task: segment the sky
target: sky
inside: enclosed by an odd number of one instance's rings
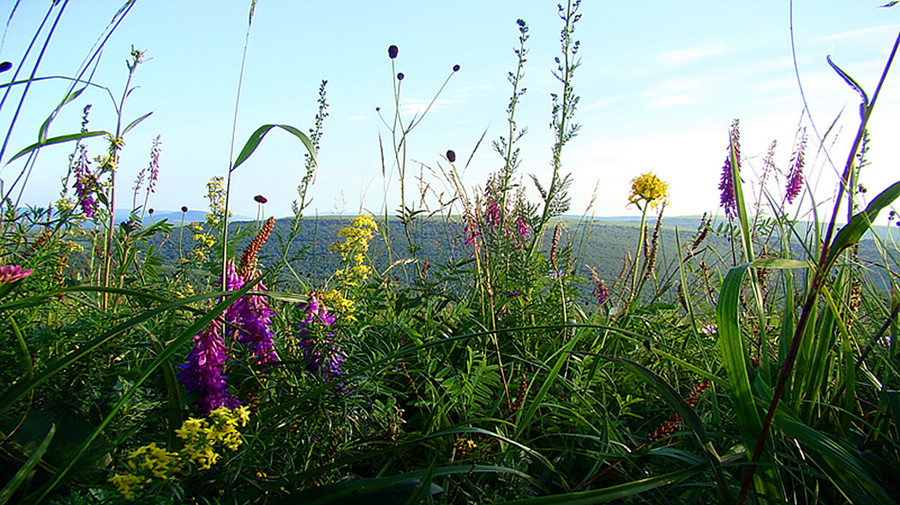
[[[457,154],[456,166],[471,195],[504,163],[490,143],[507,132],[506,109],[512,89],[506,75],[515,69],[519,18],[526,20],[530,36],[517,124],[529,130],[520,142],[522,162],[516,174],[534,201],[537,197],[530,175],[548,185],[552,167],[551,93],[560,93],[561,85],[553,76],[562,25],[555,1],[461,0],[447,2],[347,0],[326,2],[259,0],[247,40],[249,1],[194,0],[166,1],[137,0],[106,44],[90,88],[63,109],[50,126],[50,137],[79,131],[83,105],[91,104],[90,129],[115,130],[115,98],[121,95],[127,79],[126,60],[132,47],[146,51],[146,61],[136,70],[124,111],[125,123],[152,111],[152,115],[127,134],[119,168],[116,208],[131,207],[133,178],[148,164],[153,138],[161,136],[160,175],[148,206],[161,210],[206,209],[206,181],[226,173],[233,156],[257,127],[269,123],[288,124],[306,132],[313,124],[319,83],[325,79],[329,106],[308,213],[327,214],[396,211],[400,202],[396,168],[389,161],[391,131],[376,111],[392,115],[394,78],[386,48],[397,44],[396,71],[403,72],[400,107],[408,121],[423,110],[450,75],[449,82],[407,140],[407,205],[419,205],[420,174],[431,195],[425,203],[432,212],[454,192],[442,172],[450,167],[443,153],[452,148]],[[571,215],[613,216],[640,214],[627,200],[631,179],[649,171],[668,182],[671,196],[666,215],[721,213],[717,188],[733,119],[740,121],[745,183],[756,185],[770,143],[776,141],[775,166],[787,172],[798,130],[805,127],[810,138],[806,153],[809,194],[790,208],[801,214],[813,202],[828,206],[859,122],[859,96],[826,64],[828,55],[872,96],[900,29],[900,8],[879,8],[885,0],[818,0],[731,2],[690,0],[684,2],[583,0],[574,38],[581,42],[573,86],[580,99],[574,120],[581,128],[562,153],[562,171],[573,175]],[[257,216],[257,194],[267,197],[266,215],[288,216],[304,171],[303,146],[288,134],[273,130],[250,160],[233,172],[232,210],[240,216]],[[65,6],[36,76],[73,76],[123,2],[107,0],[71,0],[55,7],[53,17]],[[896,160],[900,158],[900,68],[889,73],[871,120],[869,162],[859,177],[870,198],[899,179]],[[0,177],[6,191],[26,165],[21,158],[8,164],[12,154],[35,141],[40,126],[67,92],[67,81],[54,79],[32,83],[0,164]],[[0,57],[15,67],[0,76],[5,84],[20,66],[20,77],[32,72],[34,55],[22,62],[24,51],[50,7],[50,2],[1,0],[0,13],[6,22]],[[44,147],[23,186],[21,203],[44,206],[58,198],[72,145]],[[6,133],[24,87],[15,86],[0,108],[0,126]],[[248,44],[236,130],[234,112],[245,39]],[[784,180],[770,179],[769,192],[780,202]],[[92,157],[107,149],[102,138],[87,142]],[[383,168],[378,137],[383,139],[388,161]]]

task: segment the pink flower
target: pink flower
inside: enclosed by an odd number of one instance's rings
[[[4,265],[0,267],[0,285],[1,285],[18,281],[30,275],[34,271],[31,269],[23,270],[21,266],[17,265]]]

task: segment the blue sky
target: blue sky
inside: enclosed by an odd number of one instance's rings
[[[746,180],[751,183],[771,140],[777,140],[776,166],[787,170],[797,127],[807,126],[811,138],[807,154],[809,182],[818,203],[827,203],[834,193],[835,165],[842,166],[858,120],[858,96],[826,65],[827,54],[872,94],[900,26],[900,8],[882,9],[879,1],[795,1],[793,23],[799,73],[813,118],[802,117],[803,107],[791,56],[789,3],[785,1],[730,2],[584,1],[574,37],[581,41],[581,63],[573,83],[581,98],[575,120],[583,126],[563,153],[563,170],[573,172],[572,214],[591,213],[602,216],[637,214],[637,208],[626,206],[630,179],[650,170],[669,182],[672,195],[667,215],[684,215],[718,211],[717,185],[732,119],[740,119]],[[409,137],[410,172],[422,172],[431,190],[448,195],[452,192],[439,172],[447,148],[467,159],[484,131],[488,133],[462,178],[472,188],[503,165],[488,143],[506,132],[505,111],[511,90],[505,76],[514,68],[518,17],[527,21],[531,37],[518,124],[530,130],[521,142],[523,183],[530,188],[529,173],[546,182],[551,170],[550,94],[561,88],[552,76],[561,25],[554,2],[493,0],[441,2],[259,0],[250,36],[237,131],[238,147],[262,123],[286,123],[305,130],[312,126],[319,82],[327,78],[329,107],[310,213],[381,211],[386,194],[391,211],[398,207],[396,179],[384,183],[377,137],[391,135],[374,110],[392,108],[392,73],[386,50],[391,43],[400,47],[396,70],[404,72],[401,110],[411,115],[429,101],[457,63],[461,66],[429,113]],[[126,75],[125,61],[131,46],[146,50],[149,60],[139,68],[124,115],[131,119],[152,111],[153,115],[129,134],[121,160],[118,207],[129,207],[133,176],[146,165],[153,137],[162,136],[161,178],[149,205],[158,209],[205,208],[205,181],[227,171],[235,96],[250,2],[241,1],[138,1],[108,43],[94,81],[120,94]],[[266,195],[268,214],[287,216],[304,168],[300,143],[286,135],[272,132],[254,156],[234,173],[233,209],[240,215],[256,216],[255,194]],[[37,75],[72,75],[121,3],[120,1],[70,1]],[[870,124],[871,150],[861,181],[873,195],[898,179],[900,88],[896,69],[889,76]],[[65,93],[65,82],[43,82],[33,86],[5,156],[34,141],[40,124]],[[69,147],[53,147],[42,151],[24,192],[23,201],[40,206],[57,198]],[[92,103],[91,128],[114,129],[113,105],[104,90],[88,90],[53,122],[51,136],[78,131],[82,105]],[[0,59],[18,63],[49,2],[21,1],[5,34]],[[23,167],[20,160],[4,165],[0,177],[7,186]],[[811,126],[823,132],[840,117],[822,152]],[[14,92],[0,111],[4,129],[18,99]],[[90,143],[92,155],[103,152],[103,142]],[[7,18],[14,2],[5,1],[2,15]]]

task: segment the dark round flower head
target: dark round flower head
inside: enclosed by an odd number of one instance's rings
[[[397,74],[397,79],[401,81],[404,79],[405,76],[402,72]]]
[[[255,197],[254,195],[254,199],[257,203],[264,204],[268,202],[267,198],[262,195],[256,195]]]
[[[12,63],[8,61],[3,61],[5,62],[0,63],[0,73],[5,72],[11,69],[12,67]]]
[[[150,208],[148,211],[149,214],[152,215],[153,215],[155,211],[154,210],[153,208]]]
[[[452,150],[448,150],[446,153],[446,157],[451,163],[455,162],[456,158],[456,153]]]
[[[188,207],[186,206],[182,206],[181,209],[182,212],[184,213],[188,212]]]
[[[390,59],[394,59],[397,57],[398,53],[398,47],[395,45],[390,45],[388,49],[388,54]]]
[[[460,66],[459,64],[455,64],[452,68],[453,72],[456,72],[460,70]]]

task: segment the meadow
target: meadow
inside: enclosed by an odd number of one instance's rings
[[[44,122],[33,145],[3,147],[0,160],[22,172],[4,179],[0,204],[0,430],[0,504],[352,504],[480,503],[523,505],[617,503],[887,504],[900,502],[900,329],[900,248],[897,243],[899,182],[884,188],[861,188],[858,171],[867,165],[867,124],[897,49],[894,45],[879,83],[859,83],[833,63],[834,73],[860,95],[860,119],[850,151],[829,153],[841,162],[841,180],[833,195],[812,194],[805,157],[832,144],[801,132],[788,160],[771,150],[757,181],[742,165],[740,121],[731,123],[719,184],[721,208],[697,218],[665,220],[669,185],[651,172],[635,174],[627,200],[642,216],[629,224],[605,224],[569,215],[572,178],[563,164],[566,145],[579,134],[577,85],[579,1],[559,5],[558,93],[552,95],[552,174],[545,180],[519,172],[524,126],[516,122],[530,32],[519,20],[504,136],[478,143],[495,152],[499,168],[476,187],[466,187],[460,176],[470,155],[448,151],[434,168],[455,193],[429,206],[405,151],[410,132],[428,113],[409,117],[401,112],[397,45],[384,48],[397,107],[386,111],[382,163],[398,173],[400,207],[352,217],[308,216],[321,137],[328,132],[327,84],[319,89],[318,112],[309,125],[263,124],[236,150],[227,172],[207,183],[208,210],[153,211],[151,203],[160,168],[158,144],[136,182],[116,180],[123,144],[148,115],[128,117],[126,106],[145,53],[131,48],[124,87],[116,93],[118,117],[113,127],[93,125],[88,106],[70,134],[49,136],[49,125],[61,109],[76,104],[90,77],[68,76],[72,88]],[[291,217],[265,219],[261,194],[259,219],[235,223],[231,213],[232,177],[276,129],[303,147],[306,159]],[[60,199],[50,204],[17,204],[13,196],[27,181],[37,153],[44,149],[70,152]],[[17,90],[24,99],[41,80],[2,62],[3,91]],[[127,217],[115,216],[124,201],[132,202]]]

